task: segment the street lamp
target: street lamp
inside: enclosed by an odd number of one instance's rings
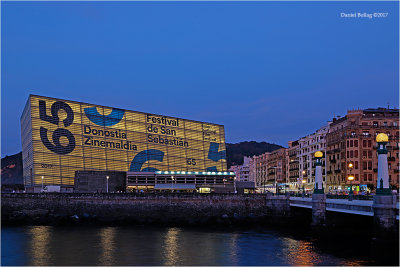
[[[303,193],[302,197],[304,198],[305,196],[305,189],[304,185],[306,182],[306,181],[304,178],[302,181]]]
[[[43,185],[43,182],[44,176],[41,176],[42,184],[42,193],[44,189]]]
[[[348,180],[350,181],[350,188],[349,197],[349,201],[351,201],[353,196],[352,186],[352,182],[354,179],[354,177],[352,173],[353,165],[353,163],[351,162],[349,162],[348,165],[347,165],[350,171],[349,172]]]
[[[348,179],[350,182],[350,188],[349,197],[349,201],[352,201],[353,196],[352,183],[353,179],[354,181],[354,177],[353,175],[349,175],[348,178]]]
[[[306,173],[306,172],[304,169],[302,172],[302,180],[303,192],[304,190],[304,184],[306,183],[306,179],[304,179],[304,177]]]
[[[106,187],[107,190],[107,194],[109,191],[109,176],[106,176],[107,180],[107,189]]]
[[[277,170],[276,169],[278,168],[275,168],[274,177],[275,186],[276,194],[279,194],[279,191],[276,179],[277,177],[276,178],[277,172],[276,174]]]
[[[277,182],[276,180],[277,176],[276,176],[277,174],[276,173],[278,168],[279,170],[281,167],[274,166],[276,167],[272,167],[270,168],[275,169],[274,173],[275,185],[276,194],[280,194],[279,193]]]
[[[266,188],[265,189],[266,183],[265,174],[262,178],[262,182],[261,182],[263,193],[264,194],[265,194]]]

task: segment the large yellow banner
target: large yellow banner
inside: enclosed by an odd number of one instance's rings
[[[31,113],[34,184],[42,183],[42,175],[45,183],[72,185],[76,170],[133,171],[143,172],[166,171],[226,171],[225,135],[223,126],[214,124],[120,109],[31,95],[29,101]],[[22,133],[23,140],[27,135]]]

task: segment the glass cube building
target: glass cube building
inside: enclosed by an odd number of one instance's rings
[[[224,126],[215,124],[122,109],[34,95],[30,95],[21,117],[21,130],[23,157],[23,174],[26,190],[32,192],[38,192],[45,185],[60,185],[63,192],[73,191],[75,171],[84,170],[138,172],[176,171],[197,172],[227,172]]]

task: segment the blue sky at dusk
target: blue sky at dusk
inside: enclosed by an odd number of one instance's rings
[[[29,93],[139,111],[216,123],[225,125],[226,142],[265,141],[287,146],[287,142],[312,133],[336,115],[345,115],[348,109],[376,107],[399,106],[399,31],[398,2],[150,2],[1,2],[1,8],[1,79],[2,157],[21,151],[20,118]],[[340,18],[340,12],[388,12],[388,18]]]

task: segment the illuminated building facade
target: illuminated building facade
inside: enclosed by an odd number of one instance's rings
[[[314,156],[314,152],[321,151],[324,153],[324,157],[322,159],[322,174],[324,186],[325,189],[326,183],[326,159],[325,155],[326,151],[326,136],[330,128],[331,121],[326,124],[313,133],[301,138],[298,140],[299,146],[298,148],[299,170],[300,179],[298,181],[300,186],[301,181],[305,179],[305,186],[306,190],[311,190],[314,188],[315,178],[315,174],[316,160]]]
[[[289,190],[294,190],[298,189],[301,184],[299,172],[300,169],[299,166],[300,165],[298,156],[299,150],[299,144],[298,140],[294,141],[289,141],[288,143],[288,147],[286,151],[287,152],[286,157],[286,181],[289,185]]]
[[[350,182],[346,177],[353,175],[355,179],[351,183],[356,191],[363,191],[367,188],[373,189],[377,186],[378,161],[377,146],[375,140],[376,136],[380,133],[384,133],[389,136],[387,147],[388,153],[389,182],[391,186],[399,188],[399,143],[400,139],[399,124],[399,109],[377,108],[370,108],[364,109],[349,110],[345,116],[340,118],[334,118],[329,131],[326,136],[327,180],[328,189],[333,191],[342,190],[349,186]],[[350,162],[353,164],[353,168],[348,168]]]
[[[277,183],[285,183],[286,181],[286,148],[281,148],[271,152],[269,159],[267,163],[267,168],[268,172],[267,179],[267,183],[276,186]]]
[[[213,192],[218,193],[234,193],[235,189],[234,185],[235,179],[235,172],[213,172],[173,171],[158,171],[154,172],[127,172],[127,191],[157,191],[161,190],[166,191],[181,192],[179,191],[192,192],[209,193]]]
[[[229,170],[233,172],[235,172],[237,181],[241,181],[246,182],[251,181],[250,178],[250,164],[251,158],[249,157],[244,156],[244,160],[242,165],[235,165],[231,166]]]
[[[21,117],[21,131],[23,154],[23,173],[25,186],[28,191],[40,191],[43,185],[60,185],[62,191],[73,191],[75,171],[81,170],[139,172],[174,171],[211,172],[227,172],[224,126],[215,124],[127,110],[34,95],[30,95]]]
[[[253,159],[255,162],[256,182],[256,186],[265,188],[265,187],[267,183],[267,164],[271,153],[269,152],[265,152],[265,153],[258,156],[254,156]]]

